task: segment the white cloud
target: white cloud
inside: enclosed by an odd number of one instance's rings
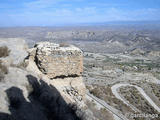
[[[123,8],[110,7],[108,6],[116,6],[116,4],[106,4],[104,5],[109,7],[105,7],[100,3],[98,4],[100,5],[92,4],[88,4],[88,6],[79,7],[71,5],[66,3],[67,0],[34,0],[36,1],[24,3],[24,8],[21,12],[21,13],[12,14],[11,16],[13,17],[16,16],[23,16],[27,18],[29,18],[31,17],[37,20],[41,19],[43,22],[43,20],[46,21],[45,19],[53,19],[53,23],[55,21],[61,21],[61,19],[62,19],[66,20],[63,22],[101,22],[110,21],[137,20],[145,20],[160,19],[160,10],[158,9],[149,8],[145,9],[128,10]],[[83,0],[70,0],[73,2],[81,2],[85,0]],[[122,4],[121,6],[125,5],[126,4]],[[101,6],[102,6],[104,7],[100,7]]]
[[[35,0],[37,1],[28,2],[24,3],[24,5],[26,8],[27,9],[41,9],[46,8],[52,6],[58,2],[62,0]]]

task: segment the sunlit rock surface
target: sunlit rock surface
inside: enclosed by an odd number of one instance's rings
[[[39,69],[50,78],[54,78],[59,77],[59,78],[67,76],[79,76],[82,74],[83,70],[83,56],[82,51],[78,48],[72,45],[63,45],[52,43],[46,42],[42,42],[35,45],[36,51],[36,56],[35,54],[36,59],[36,63]]]

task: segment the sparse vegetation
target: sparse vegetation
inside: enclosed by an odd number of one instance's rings
[[[8,48],[9,47],[3,46],[1,47],[0,48],[0,57],[7,57],[9,55],[10,51]]]
[[[8,72],[8,70],[6,66],[2,64],[2,60],[0,60],[0,81],[4,78],[4,74],[7,74]],[[1,47],[0,48],[0,58],[3,57],[7,57],[9,55],[10,51],[9,49],[8,51],[8,47],[4,46],[3,46]]]
[[[6,66],[4,65],[2,65],[2,61],[0,59],[0,81],[3,80],[4,76],[4,74],[7,74],[8,72],[8,70]]]
[[[149,84],[152,89],[152,90],[156,97],[160,100],[160,85],[152,83]]]
[[[106,62],[118,63],[117,62],[121,60],[122,59],[115,58],[111,58],[108,56],[107,55],[104,61],[103,59],[104,64]]]
[[[160,64],[158,63],[151,63],[153,62],[149,63],[143,63],[139,62],[141,63],[137,62],[125,62],[121,63],[117,63],[117,65],[119,65],[121,67],[125,67],[125,66],[133,68],[135,66],[139,69],[136,71],[142,71],[151,70],[155,68],[160,68]]]
[[[151,114],[158,114],[158,112],[147,102],[149,101],[146,101],[144,97],[140,94],[138,90],[134,87],[127,86],[127,87],[120,88],[120,92],[130,103],[131,104],[141,111],[142,113]]]
[[[2,81],[4,77],[2,73],[0,71],[0,83]]]
[[[152,72],[153,76],[160,80],[160,72],[153,72],[153,74]]]
[[[100,119],[101,120],[106,120],[107,117],[107,120],[113,120],[113,118],[112,114],[108,112],[105,108],[100,108],[100,109],[99,111],[96,107],[96,103],[95,105],[94,101],[87,101],[86,103],[88,107],[93,113],[95,117]]]
[[[4,65],[2,65],[2,61],[0,59],[0,72],[3,74],[7,74],[8,72],[8,70],[6,66]]]
[[[102,86],[94,85],[93,88],[89,87],[88,86],[90,93],[99,98],[103,100],[110,105],[115,107],[115,108],[119,110],[124,114],[129,112],[134,113],[134,111],[132,110],[126,105],[121,101],[114,96],[111,90],[111,87],[109,86]]]

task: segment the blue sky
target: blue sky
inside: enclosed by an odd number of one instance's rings
[[[112,21],[143,21],[160,20],[160,0],[0,0],[0,26],[44,26],[65,25],[70,24],[91,23],[98,23]]]

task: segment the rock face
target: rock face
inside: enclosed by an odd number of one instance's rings
[[[79,76],[82,74],[83,70],[83,56],[82,51],[78,48],[74,46],[70,45],[62,45],[46,42],[42,42],[35,45],[36,51],[36,63],[39,69],[50,78],[60,77],[71,76]]]

